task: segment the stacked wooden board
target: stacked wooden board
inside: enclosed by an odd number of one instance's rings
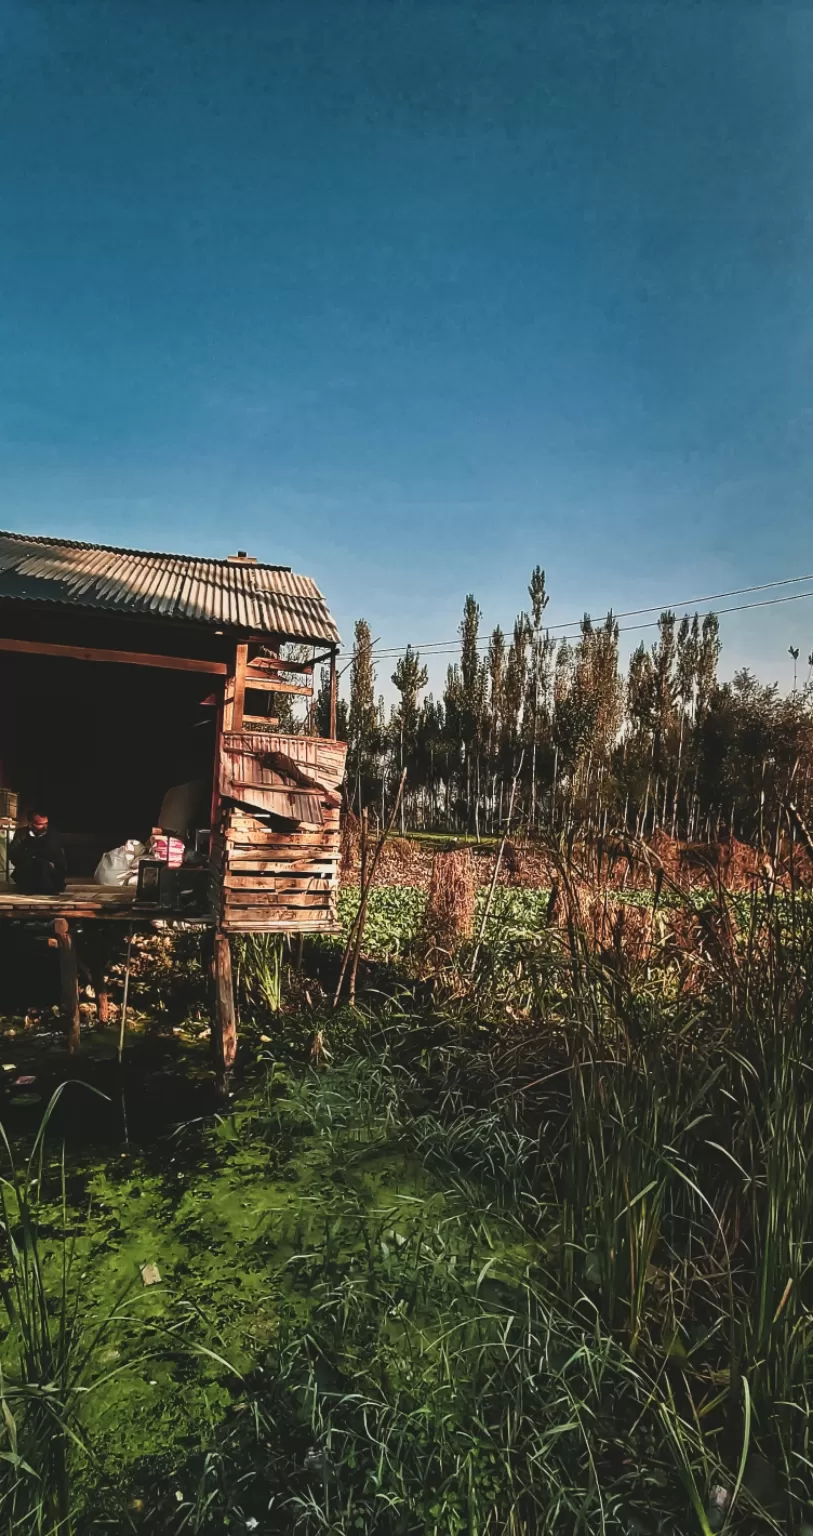
[[[317,738],[230,732],[224,738],[222,785],[223,809],[221,829],[213,851],[214,868],[221,881],[221,923],[226,932],[324,932],[336,929],[336,900],[339,882],[340,816],[337,792],[344,776],[345,744]],[[290,803],[290,814],[284,818],[272,810],[289,791],[277,773],[263,765],[269,749],[289,757],[313,785]]]

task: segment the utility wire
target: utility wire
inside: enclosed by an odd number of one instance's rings
[[[689,608],[695,605],[712,602],[718,599],[774,589],[778,587],[813,581],[812,574],[768,582],[666,604],[654,604],[643,608],[619,611],[608,610],[607,616],[615,619]],[[713,611],[719,615],[778,605],[813,596],[812,590],[801,593],[785,594],[781,597],[734,605]],[[453,641],[410,643],[411,648],[427,658],[457,653],[460,647],[460,639]],[[556,624],[536,626],[531,633],[570,630],[574,633],[561,635],[561,639],[574,639],[580,636],[582,621],[572,620]],[[385,648],[374,653],[374,660],[385,660],[403,655],[409,646]],[[618,626],[621,633],[656,627],[659,621],[657,617],[642,624]],[[478,642],[478,650],[487,650],[490,641]],[[345,652],[340,659],[353,658],[353,652]],[[377,641],[368,648],[373,651]],[[596,620],[596,625],[604,620]]]

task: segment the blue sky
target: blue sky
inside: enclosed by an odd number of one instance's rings
[[[106,542],[224,555],[239,547],[315,575],[349,639],[361,613],[386,644],[454,638],[465,591],[478,595],[486,623],[511,624],[536,561],[547,567],[553,622],[812,571],[810,503],[813,463],[813,9],[808,4],[465,0],[0,0],[0,526]],[[789,683],[789,643],[813,650],[813,601],[726,618],[724,661]]]

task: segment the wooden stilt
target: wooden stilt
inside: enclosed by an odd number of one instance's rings
[[[77,961],[80,979],[85,978],[92,988],[96,1003],[96,1017],[98,1025],[108,1025],[110,1018],[110,989],[107,975],[110,956],[110,941],[105,924],[93,923],[88,926],[83,933],[81,945],[77,943]]]
[[[233,1065],[237,1049],[237,1033],[230,944],[228,934],[216,930],[214,939],[213,973],[215,996],[214,1040],[218,1076],[224,1079]]]
[[[74,1053],[80,1046],[80,1025],[78,975],[76,952],[68,921],[64,918],[58,918],[53,922],[59,955],[60,975],[60,1011],[67,1033],[67,1045],[69,1053]]]
[[[129,988],[131,968],[133,929],[131,924],[128,929],[128,934],[123,993],[121,1006],[118,1054],[119,1063],[122,1063],[127,1019]]]
[[[97,1007],[97,1020],[100,1025],[107,1025],[110,1019],[109,1004],[110,998],[108,981],[103,969],[94,972],[93,983]]]
[[[107,968],[108,953],[104,934],[94,934],[89,957],[89,966],[91,982],[96,1002],[97,1023],[102,1026],[108,1024],[110,1019],[109,1006],[110,1001]]]

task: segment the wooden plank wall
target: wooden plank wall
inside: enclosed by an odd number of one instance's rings
[[[238,782],[232,781],[232,795],[224,798],[221,830],[213,849],[213,865],[222,882],[221,915],[223,929],[228,932],[328,932],[336,926],[336,901],[339,883],[340,811],[335,795],[343,779],[346,747],[344,743],[299,736],[263,735],[260,742],[244,732],[242,744],[233,738],[229,743],[229,762],[241,761],[240,776],[259,784],[262,775],[248,767],[250,756],[271,750],[283,752],[327,792],[320,798],[321,826],[296,824],[238,800]]]

